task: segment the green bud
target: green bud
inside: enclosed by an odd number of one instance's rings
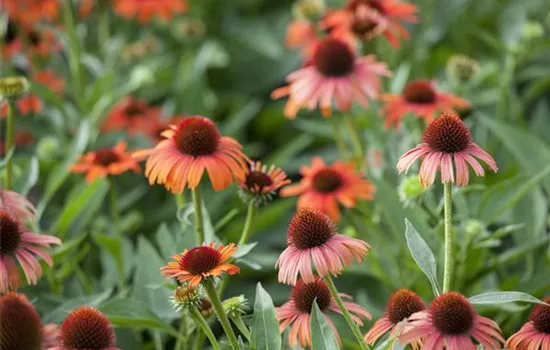
[[[521,32],[522,37],[526,40],[531,40],[541,38],[544,34],[544,29],[542,25],[538,22],[534,21],[527,21],[523,26]]]
[[[8,77],[0,79],[0,98],[4,99],[5,98],[16,97],[24,94],[29,90],[30,85],[27,79],[23,77]]]
[[[57,159],[57,157],[60,153],[61,145],[58,139],[54,137],[50,136],[42,137],[38,143],[36,150],[37,154],[40,161],[47,163],[49,163]]]
[[[421,183],[418,175],[412,175],[403,179],[400,185],[398,190],[400,199],[406,206],[411,205],[415,202],[414,201],[426,192],[426,190]]]
[[[223,307],[226,313],[230,317],[238,317],[244,314],[248,311],[249,307],[248,302],[244,295],[241,295],[227,299],[222,302]]]
[[[461,82],[465,83],[471,81],[474,76],[478,74],[480,67],[479,63],[475,60],[467,56],[458,54],[451,56],[447,63],[447,70],[448,74],[456,79]]]
[[[476,220],[468,220],[464,225],[464,229],[467,236],[474,237],[486,234],[486,230],[485,226],[482,221]]]
[[[293,12],[296,17],[311,20],[315,20],[319,17],[324,13],[326,9],[326,4],[325,6],[324,0],[298,0],[293,6]]]
[[[196,307],[200,308],[202,303],[201,291],[198,287],[184,286],[179,286],[174,292],[170,299],[173,306],[178,312],[182,312],[190,307]]]

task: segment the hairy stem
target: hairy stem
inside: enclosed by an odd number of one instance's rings
[[[195,212],[195,229],[197,241],[197,244],[200,245],[204,242],[205,238],[204,233],[203,219],[202,210],[202,203],[201,198],[200,189],[198,186],[192,190],[192,198],[194,206]]]
[[[205,279],[203,284],[210,299],[212,303],[213,307],[233,349],[234,350],[239,350],[239,346],[237,338],[226,314],[213,282],[213,280],[208,278],[209,279]]]
[[[451,284],[453,264],[452,248],[453,244],[452,229],[452,183],[444,183],[444,220],[445,242],[445,252],[444,269],[443,292],[444,293],[448,292],[451,288]]]
[[[196,307],[193,307],[189,310],[192,317],[199,326],[202,331],[206,336],[209,340],[214,350],[220,350],[220,347],[210,327],[202,315],[198,310]]]

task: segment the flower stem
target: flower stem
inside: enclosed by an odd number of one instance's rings
[[[198,329],[195,338],[194,349],[197,350],[202,350],[204,347],[205,333],[201,330],[203,329]]]
[[[453,239],[452,234],[452,183],[444,183],[444,219],[445,241],[445,250],[444,271],[443,290],[443,294],[449,291],[451,286],[452,270],[453,259],[452,252]]]
[[[73,14],[72,1],[64,1],[63,12],[65,29],[67,29],[69,50],[68,51],[69,64],[72,80],[75,100],[77,105],[81,111],[84,111],[86,106],[85,93],[81,62],[81,53],[80,42],[77,36],[76,30],[76,26]]]
[[[195,216],[195,229],[197,241],[197,245],[201,245],[205,241],[204,232],[203,220],[202,209],[202,203],[201,198],[200,189],[198,186],[192,190],[192,199],[194,204]]]
[[[182,314],[179,327],[178,332],[181,336],[177,338],[176,343],[174,347],[174,350],[182,350],[187,348],[185,345],[186,342],[188,337],[187,330],[187,319],[185,314]]]
[[[212,279],[209,278],[204,280],[204,286],[209,297],[212,303],[213,307],[233,349],[234,350],[239,350],[239,344],[233,329],[225,312],[222,304],[215,287]]]
[[[340,154],[345,158],[349,158],[350,155],[348,150],[347,149],[344,139],[343,139],[341,134],[340,129],[338,122],[335,117],[332,117],[331,119],[330,117],[333,134],[333,136]]]
[[[242,319],[239,314],[239,316],[233,317],[231,319],[235,325],[247,340],[250,341],[251,337],[251,335],[250,331],[246,325],[244,323]]]
[[[111,177],[109,180],[110,180],[109,194],[110,206],[111,215],[113,222],[114,230],[116,234],[119,238],[122,238],[122,234],[120,228],[119,230],[120,217],[118,209],[117,200],[116,186],[114,178]]]
[[[250,202],[248,206],[248,207],[246,220],[243,229],[240,240],[239,239],[238,246],[240,246],[246,244],[248,240],[251,231],[253,218],[256,212],[256,207],[252,200]]]
[[[360,137],[357,131],[357,127],[351,117],[345,116],[346,125],[349,131],[354,150],[355,156],[357,160],[360,164],[364,161],[365,155],[363,145]]]
[[[196,307],[193,307],[189,310],[192,317],[195,321],[200,327],[209,340],[214,350],[220,350],[220,346],[217,341],[210,327],[202,315],[198,310]]]
[[[370,348],[365,342],[362,334],[357,324],[353,320],[350,313],[345,306],[338,292],[330,275],[323,276],[323,278],[327,285],[330,291],[332,296],[335,300],[343,315],[354,335],[361,349],[365,350],[369,350]]]
[[[11,100],[8,100],[7,109],[7,122],[5,150],[5,154],[9,157],[6,164],[5,171],[5,189],[8,190],[11,188],[11,184],[13,169],[13,165],[12,161],[13,157],[13,152],[9,156],[11,150],[14,146],[14,107],[12,104]]]

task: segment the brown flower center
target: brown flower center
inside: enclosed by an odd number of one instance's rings
[[[208,298],[201,298],[200,303],[200,311],[201,313],[204,317],[208,317],[212,315],[214,311],[213,308],[213,306],[211,302]]]
[[[103,150],[96,151],[95,154],[95,162],[105,167],[109,166],[110,165],[119,161],[120,159],[119,155],[111,149],[101,149]]]
[[[175,135],[174,138],[177,148],[183,153],[196,157],[204,155],[211,155],[217,151],[221,136],[219,130],[213,122],[204,117],[188,117],[181,122]]]
[[[40,350],[42,347],[42,340],[43,338],[41,321],[37,313],[32,305],[24,295],[13,292],[0,296],[0,349],[5,350]]]
[[[335,233],[336,228],[334,224],[328,216],[319,211],[308,208],[304,208],[299,210],[297,214],[292,219],[289,225],[287,239],[289,243],[300,249],[304,249],[313,248],[325,244]]]
[[[247,174],[245,182],[248,189],[253,190],[258,189],[262,190],[265,187],[267,187],[273,184],[273,180],[269,175],[264,172],[260,171],[252,171]]]
[[[445,153],[452,153],[464,151],[468,147],[471,142],[471,134],[468,128],[458,115],[451,113],[444,113],[430,123],[423,136],[423,142],[427,144],[432,150]]]
[[[385,12],[384,8],[381,2],[381,0],[352,0],[348,2],[347,6],[348,10],[354,12],[356,11],[358,7],[363,6],[367,6],[372,9],[377,11],[379,13],[384,14]]]
[[[329,193],[337,190],[343,185],[343,181],[339,173],[331,168],[326,168],[319,171],[313,176],[312,180],[312,184],[314,188],[317,192],[325,193]]]
[[[135,102],[131,102],[125,109],[125,113],[129,118],[140,116],[144,114],[146,110],[146,107],[142,104]]]
[[[219,265],[220,261],[220,256],[219,251],[215,249],[208,246],[200,246],[191,249],[186,252],[181,258],[180,263],[181,268],[189,272],[194,275],[199,275],[207,272]]]
[[[327,77],[341,77],[349,75],[353,71],[355,59],[354,53],[347,44],[340,40],[329,37],[322,40],[316,50],[313,57],[313,61],[316,68],[321,74]]]
[[[116,341],[113,328],[108,319],[98,310],[91,307],[85,306],[77,309],[68,316],[60,327],[60,342],[63,347],[74,349],[106,349],[114,346]]]
[[[324,281],[318,278],[315,282],[305,283],[300,279],[292,289],[290,297],[294,302],[297,309],[301,312],[310,314],[313,304],[316,299],[319,308],[322,312],[326,311],[330,304],[332,299],[330,292]]]
[[[15,40],[17,39],[17,35],[18,31],[16,25],[11,21],[9,21],[7,25],[5,36],[4,41],[5,39],[6,44],[10,44]]]
[[[462,294],[455,292],[449,292],[440,296],[433,301],[430,310],[435,328],[440,332],[446,335],[453,335],[466,334],[472,327],[474,323],[475,311],[470,303]]]
[[[550,334],[550,306],[539,304],[534,307],[529,319],[533,324],[534,328],[538,331],[546,334]],[[550,297],[547,297],[543,300],[548,304],[550,304]]]
[[[420,311],[424,310],[426,308],[424,303],[420,297],[415,293],[407,289],[400,289],[391,296],[386,307],[386,312],[391,322],[395,324],[409,317],[413,314]]]
[[[347,4],[348,11],[350,11],[352,15],[352,19],[351,28],[354,33],[359,36],[364,36],[376,29],[379,24],[376,20],[376,16],[385,14],[385,11],[379,0],[352,0]]]
[[[10,215],[7,211],[0,209],[0,256],[9,255],[13,254],[19,246],[21,241],[21,229],[20,225],[14,217]]]
[[[435,102],[436,98],[436,93],[430,82],[422,80],[418,80],[410,83],[406,86],[403,92],[404,99],[408,102],[412,103],[421,104],[430,104]]]

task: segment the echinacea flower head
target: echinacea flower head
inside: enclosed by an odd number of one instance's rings
[[[201,291],[200,286],[183,285],[178,287],[170,298],[171,303],[178,312],[181,312],[191,307],[199,307],[201,303],[202,289]]]
[[[420,118],[423,118],[428,125],[434,118],[437,112],[447,112],[451,113],[458,109],[463,109],[470,108],[470,103],[464,99],[437,89],[434,82],[425,80],[415,80],[407,85],[401,94],[382,94],[381,99],[385,104],[381,110],[385,118],[385,128],[398,128],[403,118],[409,113],[413,114]]]
[[[175,15],[183,13],[187,8],[186,2],[182,0],[113,0],[114,11],[121,16],[128,18],[136,18],[141,23],[150,22],[155,16],[164,21],[168,21]]]
[[[400,289],[391,296],[386,306],[384,316],[377,321],[365,336],[364,339],[368,344],[373,345],[382,336],[389,331],[389,339],[399,337],[407,328],[407,321],[410,316],[415,313],[426,309],[425,303],[417,294],[410,290],[406,289]],[[420,349],[421,345],[420,341],[416,341],[411,344],[414,349]]]
[[[236,274],[240,272],[240,268],[233,264],[226,263],[237,250],[235,244],[231,243],[225,246],[221,244],[218,248],[214,242],[208,245],[204,244],[198,247],[193,248],[172,256],[173,261],[169,262],[166,266],[161,267],[161,273],[168,279],[176,278],[180,282],[188,282],[189,287],[197,287],[204,278],[217,277],[225,273],[232,275]]]
[[[534,307],[530,315],[528,322],[523,325],[521,329],[510,337],[505,344],[505,348],[512,350],[543,350],[550,349],[550,306],[541,304],[534,305]],[[547,304],[550,304],[550,297],[546,297],[543,301]]]
[[[59,2],[56,0],[0,0],[0,8],[8,14],[10,19],[16,21],[21,24],[29,27],[34,25],[41,20],[47,20],[52,21],[58,16],[59,8]]]
[[[10,77],[0,78],[0,98],[4,99],[7,98],[11,98],[19,96],[27,92],[30,86],[30,84],[26,78],[21,76]]]
[[[125,130],[130,135],[135,135],[141,133],[147,134],[159,121],[161,114],[160,108],[151,106],[143,99],[137,99],[131,96],[127,96],[114,106],[109,113],[102,127],[103,131]]]
[[[351,0],[344,9],[329,12],[322,21],[322,27],[332,30],[335,34],[358,39],[363,41],[367,41],[381,35],[385,37],[394,48],[399,48],[401,39],[408,39],[410,36],[406,29],[401,22],[406,22],[413,23],[417,22],[417,6],[400,0]]]
[[[130,153],[126,153],[126,143],[122,141],[113,147],[101,149],[81,156],[78,162],[71,167],[71,172],[78,173],[86,173],[86,182],[91,183],[99,178],[103,178],[109,175],[118,175],[130,170],[139,173],[140,169],[139,165]]]
[[[207,318],[214,314],[214,310],[213,305],[211,301],[206,297],[204,297],[200,299],[199,310],[203,317]]]
[[[206,117],[198,116],[184,118],[178,125],[172,125],[162,134],[165,139],[160,142],[152,149],[135,152],[133,156],[139,159],[147,158],[145,173],[151,185],[155,183],[164,184],[167,189],[174,193],[182,193],[186,186],[192,189],[197,187],[205,171],[207,172],[214,190],[219,191],[224,189],[231,185],[234,178],[242,179],[247,168],[248,159],[242,151],[242,146],[232,138],[222,136],[215,123]]]
[[[457,54],[450,57],[447,63],[447,72],[459,82],[462,83],[466,83],[470,81],[477,75],[480,70],[480,65],[477,61],[472,58],[461,54]]]
[[[51,244],[61,245],[61,240],[57,237],[29,232],[17,218],[4,209],[0,209],[0,292],[18,289],[21,283],[19,272],[16,262],[17,259],[23,270],[28,284],[36,284],[42,273],[42,268],[36,257],[41,257],[51,267],[53,264],[52,258],[45,252],[44,248],[49,248]]]
[[[358,101],[364,107],[368,106],[370,100],[377,98],[381,87],[381,76],[390,76],[391,74],[385,63],[376,61],[375,55],[369,55],[362,57],[357,56],[354,48],[349,42],[335,36],[328,36],[317,41],[310,61],[303,67],[289,74],[286,79],[289,85],[277,89],[272,92],[271,97],[277,99],[288,96],[284,112],[285,116],[289,118],[295,118],[300,109],[306,107],[311,111],[320,105],[322,115],[326,117],[331,116],[333,100],[340,111],[347,111],[351,108],[354,101]]]
[[[26,297],[22,294],[13,292],[9,292],[0,296],[0,349],[5,350],[41,350],[43,347],[43,329],[40,318],[34,307]]]
[[[473,343],[472,338],[482,345],[484,349],[489,350],[501,349],[501,345],[504,341],[499,327],[497,323],[485,317],[478,315],[472,305],[462,294],[455,292],[448,292],[437,297],[432,303],[429,309],[415,313],[409,317],[408,329],[399,337],[399,341],[405,345],[422,339],[424,349],[443,350],[474,350],[478,347]]]
[[[86,350],[90,349],[99,350],[122,350],[116,347],[116,336],[112,325],[105,315],[95,308],[87,306],[83,306],[78,308],[71,312],[60,326],[59,335],[59,342],[58,346],[53,347],[48,350],[78,350],[82,349]]]
[[[474,142],[470,131],[466,124],[462,121],[458,115],[450,113],[444,113],[429,124],[423,136],[422,143],[402,155],[397,165],[397,171],[406,173],[417,159],[423,158],[419,174],[420,181],[425,188],[431,186],[435,180],[436,173],[440,170],[442,183],[455,183],[455,172],[452,165],[456,168],[456,184],[463,187],[469,183],[469,173],[468,164],[472,167],[477,176],[484,176],[485,172],[483,168],[475,158],[482,160],[493,172],[497,172],[498,168],[494,159]]]
[[[243,201],[248,203],[252,201],[256,205],[262,204],[270,201],[277,190],[291,182],[287,177],[286,173],[279,168],[272,165],[269,168],[258,161],[256,162],[251,162],[249,167],[245,174],[243,179],[239,179],[238,181],[240,189],[239,194]]]
[[[421,183],[418,175],[409,175],[401,180],[398,190],[400,201],[407,207],[415,206],[414,205],[422,196],[427,190]]]
[[[335,276],[355,260],[361,262],[371,247],[364,241],[346,236],[336,232],[336,227],[332,220],[325,214],[315,209],[307,208],[301,208],[290,222],[287,235],[287,247],[281,254],[276,263],[279,269],[278,278],[279,282],[288,284],[295,285],[299,275],[305,283],[313,282],[315,278],[312,267],[316,269],[318,275],[322,277],[331,274]]]
[[[15,219],[24,224],[31,222],[36,220],[36,209],[32,203],[23,196],[16,192],[7,190],[0,189],[0,210],[4,210],[13,216]]]
[[[335,161],[332,165],[328,165],[319,157],[315,157],[312,161],[311,167],[304,166],[299,170],[303,177],[300,183],[288,186],[281,190],[281,196],[285,197],[299,195],[297,203],[298,208],[310,207],[318,210],[330,216],[331,219],[337,222],[340,217],[340,211],[337,204],[340,204],[347,208],[351,208],[355,207],[359,199],[368,200],[372,199],[376,190],[375,186],[368,181],[362,178],[362,174],[356,171],[354,163],[350,162]]]
[[[285,42],[285,46],[291,49],[300,49],[304,58],[311,58],[315,49],[315,43],[319,40],[314,23],[305,19],[294,19],[287,27]]]
[[[315,301],[326,320],[333,330],[339,344],[340,340],[338,332],[328,315],[328,311],[332,311],[340,314],[342,313],[331,294],[325,282],[321,279],[317,277],[310,282],[299,280],[292,289],[290,295],[290,300],[281,306],[276,308],[276,317],[279,322],[281,333],[290,325],[289,345],[294,347],[299,345],[303,347],[311,346],[311,334],[310,330],[312,306]],[[349,311],[354,322],[361,326],[364,319],[371,319],[372,317],[366,309],[359,305],[350,301],[351,297],[340,292],[340,297],[346,300],[344,304],[347,310]]]
[[[239,317],[247,313],[249,309],[248,301],[244,295],[241,295],[233,297],[227,299],[222,302],[222,305],[226,314],[230,317]]]
[[[37,84],[42,85],[51,91],[52,91],[59,95],[62,94],[65,87],[65,83],[62,77],[57,76],[52,70],[48,69],[48,70],[41,71],[34,73],[34,80]]]

